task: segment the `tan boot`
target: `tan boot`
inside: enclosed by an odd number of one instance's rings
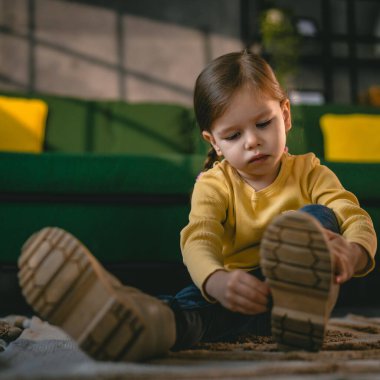
[[[322,225],[311,216],[304,212],[297,212],[283,214],[274,219],[265,232],[261,244],[261,264],[263,273],[267,277],[273,298],[272,321],[272,335],[278,343],[279,349],[304,349],[312,351],[318,351],[323,343],[327,322],[338,295],[339,287],[333,283],[334,279],[334,270],[328,243],[324,236]]]
[[[88,250],[74,237],[62,229],[47,227],[32,236],[24,245],[19,260],[19,280],[22,291],[27,301],[41,317],[62,328],[77,341],[83,350],[98,360],[138,361],[149,358],[165,355],[175,342],[175,321],[173,311],[161,301],[134,288],[124,286],[116,278],[106,271]]]

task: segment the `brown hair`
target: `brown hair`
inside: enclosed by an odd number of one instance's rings
[[[267,62],[259,56],[246,50],[242,52],[236,52],[223,55],[210,62],[200,74],[196,80],[194,92],[194,108],[196,119],[201,131],[210,131],[213,122],[224,113],[236,91],[244,85],[250,85],[253,91],[257,91],[265,94],[271,98],[277,100],[281,103],[288,98],[286,93],[279,83],[273,71]],[[211,168],[214,162],[219,159],[213,147],[211,147],[204,165],[204,170]]]

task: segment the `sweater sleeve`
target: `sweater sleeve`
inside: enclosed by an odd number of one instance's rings
[[[336,216],[341,229],[341,233],[348,241],[357,243],[364,247],[368,254],[368,263],[363,272],[355,276],[363,276],[367,274],[374,268],[375,264],[374,258],[377,247],[377,238],[372,221],[368,213],[360,207],[358,200],[354,194],[344,189],[338,178],[328,167],[319,164],[319,160],[315,158],[314,166],[311,170],[308,177],[308,191],[311,196],[312,203],[322,204],[332,209]]]
[[[184,262],[187,267],[193,282],[198,286],[205,298],[208,298],[203,287],[208,277],[217,270],[224,269],[224,262],[222,252],[222,240],[224,232],[223,224],[226,218],[226,212],[228,205],[228,196],[226,184],[224,183],[222,173],[218,172],[219,176],[206,172],[196,183],[192,194],[191,209],[188,225],[181,232],[181,248]]]

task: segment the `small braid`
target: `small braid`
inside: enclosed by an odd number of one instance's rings
[[[203,171],[207,171],[207,170],[211,169],[216,161],[219,161],[219,157],[217,153],[213,147],[211,145],[211,147],[208,152],[207,157],[204,163]]]

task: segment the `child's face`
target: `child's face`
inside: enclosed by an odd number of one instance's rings
[[[280,105],[279,101],[258,95],[248,87],[244,87],[235,94],[223,115],[213,122],[211,132],[203,131],[203,137],[212,144],[218,154],[226,159],[248,183],[258,190],[271,184],[277,176],[280,166],[281,159],[286,145],[286,134],[291,128],[290,108],[289,100]]]

